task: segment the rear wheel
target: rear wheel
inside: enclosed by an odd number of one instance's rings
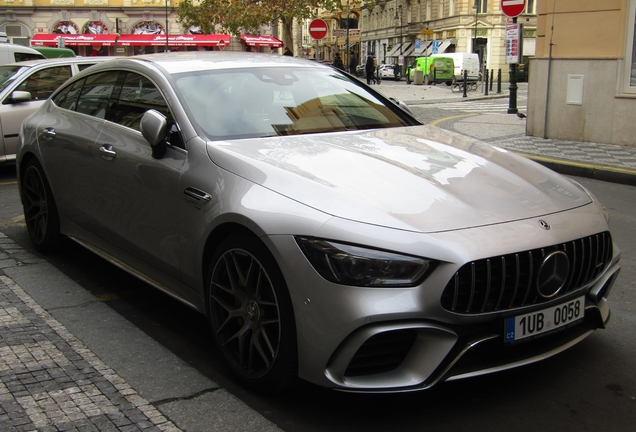
[[[36,159],[32,159],[26,165],[22,179],[21,186],[21,199],[23,206],[27,231],[36,250],[43,252],[50,252],[60,248],[62,241],[62,236],[60,232],[60,221],[55,201],[51,190],[41,165]]]
[[[281,272],[276,262],[265,246],[258,238],[244,232],[230,236],[223,241],[212,259],[208,283],[207,303],[208,315],[216,346],[238,379],[247,386],[262,391],[277,392],[287,389],[295,382],[297,375],[297,356],[295,322],[289,294]]]

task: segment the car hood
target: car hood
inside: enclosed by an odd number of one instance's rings
[[[377,130],[212,142],[208,144],[208,153],[213,162],[233,173],[294,200],[334,216],[382,226],[428,233],[468,228],[530,218],[563,211],[591,203],[591,197],[576,184],[546,168],[510,152],[461,135],[430,126],[414,126]]]

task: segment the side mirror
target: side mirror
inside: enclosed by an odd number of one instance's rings
[[[396,98],[389,97],[389,101],[390,100],[404,111],[408,113],[413,116],[414,116],[414,114],[411,110],[403,101],[395,99]]]
[[[161,159],[165,154],[167,146],[166,141],[168,129],[168,122],[166,116],[155,110],[148,110],[142,116],[140,124],[140,129],[143,136],[150,145],[152,150],[152,157],[156,159]]]
[[[26,91],[23,91],[17,90],[11,93],[11,100],[13,103],[26,102],[30,101],[32,100],[32,96],[30,92]]]

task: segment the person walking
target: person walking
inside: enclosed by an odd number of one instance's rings
[[[367,80],[367,84],[370,85],[372,82],[375,83],[375,63],[373,58],[371,54],[369,54],[365,65],[365,71]]]
[[[358,59],[354,51],[351,51],[350,55],[349,70],[350,74],[356,77],[356,73],[358,64]]]
[[[341,57],[339,53],[336,53],[334,58],[333,65],[335,67],[339,69],[344,71],[344,65],[342,61]]]

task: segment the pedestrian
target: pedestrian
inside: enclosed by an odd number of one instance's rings
[[[339,69],[344,71],[344,65],[342,61],[341,57],[339,53],[336,53],[334,58],[333,65],[335,67]]]
[[[286,56],[293,56],[293,54],[287,46],[286,48],[285,46],[283,55]]]
[[[369,54],[366,61],[365,70],[367,80],[367,84],[370,85],[372,82],[375,83],[375,63],[373,58],[371,54]]]
[[[351,51],[350,55],[349,70],[350,74],[356,76],[356,74],[358,63],[358,59],[354,51]]]

